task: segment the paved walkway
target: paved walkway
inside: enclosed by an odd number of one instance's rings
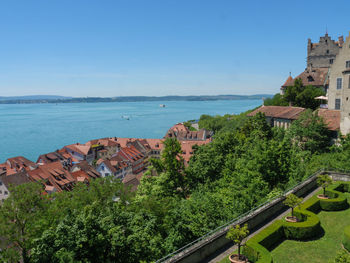
[[[219,251],[210,257],[203,261],[201,262],[206,263],[215,263],[220,261],[227,257],[236,250],[239,248],[235,245],[233,245],[231,246]],[[290,209],[286,209],[288,210],[286,211],[281,214],[277,216],[272,220],[268,223],[256,231],[252,233],[248,236],[248,240],[249,239],[270,225],[277,219],[280,219],[284,217],[289,213],[290,213]],[[305,197],[304,196],[304,200],[306,200],[310,198],[312,196],[318,191],[321,189],[319,188],[316,189]]]

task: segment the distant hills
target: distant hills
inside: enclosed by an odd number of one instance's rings
[[[59,96],[55,95],[30,95],[28,96],[14,96],[6,97],[0,96],[0,101],[4,101],[21,100],[49,100],[66,99],[71,99],[72,97]]]
[[[269,98],[274,95],[268,94],[257,94],[255,95],[211,95],[189,96],[132,96],[110,97],[69,97],[50,95],[40,95],[24,96],[4,97],[0,97],[0,104],[23,104],[46,103],[82,103],[105,102],[134,102],[157,101],[203,101],[226,100],[241,100]]]

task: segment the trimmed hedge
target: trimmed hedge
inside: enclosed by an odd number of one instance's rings
[[[342,243],[343,243],[344,248],[348,250],[350,253],[350,225],[348,226],[344,229],[344,235]]]
[[[287,239],[303,240],[318,236],[322,232],[322,228],[317,213],[322,210],[331,211],[346,209],[348,206],[347,200],[344,194],[339,191],[350,191],[349,183],[338,183],[329,187],[326,194],[333,198],[329,199],[320,199],[315,196],[312,197],[298,207],[294,209],[294,215],[302,222],[291,223],[284,220],[277,220],[269,226],[248,240],[243,250],[243,254],[248,257],[249,261],[259,263],[272,263],[273,261],[270,251],[284,240]],[[345,230],[343,245],[350,250],[350,226]]]

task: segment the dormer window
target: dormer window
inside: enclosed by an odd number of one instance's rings
[[[313,82],[314,80],[314,79],[311,75],[306,78],[308,78],[308,82]]]

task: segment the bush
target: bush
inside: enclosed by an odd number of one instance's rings
[[[297,213],[302,217],[304,221],[302,222],[293,223],[289,222],[284,222],[283,226],[286,239],[303,240],[308,239],[316,236],[320,234],[322,231],[319,218],[312,212],[310,212],[306,210],[301,210],[299,209],[295,211]]]
[[[320,205],[322,209],[322,210],[329,211],[337,211],[346,209],[348,206],[347,199],[344,194],[334,189],[338,189],[338,185],[335,185],[330,189],[326,191],[326,195],[330,197],[330,199],[320,199]]]
[[[346,248],[350,253],[350,225],[348,226],[344,229],[344,235],[342,243],[343,243],[344,248]]]

